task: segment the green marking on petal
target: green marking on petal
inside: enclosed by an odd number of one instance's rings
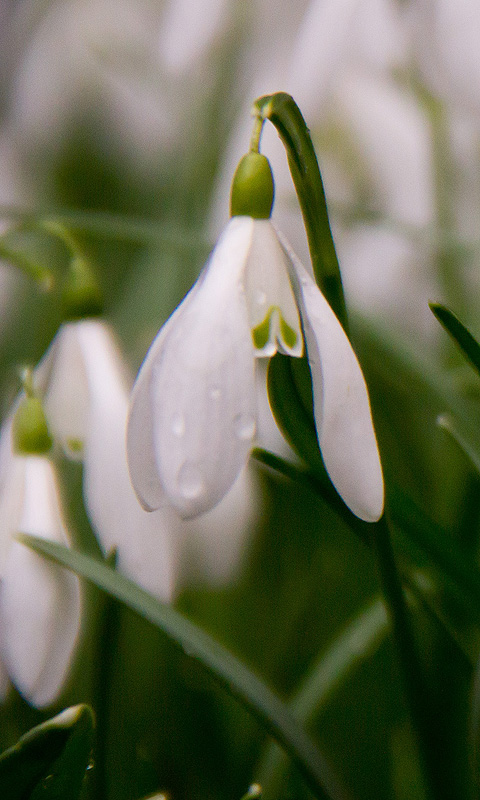
[[[297,334],[293,328],[288,324],[280,314],[280,328],[281,334],[283,341],[290,349],[294,348],[297,342]]]
[[[256,349],[260,350],[264,348],[268,342],[270,337],[270,324],[271,318],[274,308],[271,306],[263,322],[253,328],[252,333],[253,341]]]
[[[66,443],[69,449],[72,453],[79,454],[83,453],[83,443],[80,439],[76,438],[67,439]]]
[[[271,337],[272,314],[278,313],[280,330],[281,344],[284,344],[288,349],[293,349],[297,343],[298,339],[298,335],[294,329],[285,321],[278,306],[271,306],[268,311],[263,321],[252,330],[252,335],[255,348],[261,351],[267,344]]]

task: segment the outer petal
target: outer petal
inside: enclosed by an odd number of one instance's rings
[[[165,331],[161,333],[139,377],[133,404],[145,411],[149,404],[142,392],[148,392],[151,405],[145,424],[152,425],[156,471],[169,500],[182,516],[191,517],[211,509],[227,492],[247,460],[255,430],[254,356],[243,287],[244,271],[250,249],[254,223],[250,218],[240,217],[230,220],[195,288],[180,306]],[[130,463],[133,482],[138,489],[147,482],[144,477],[138,482],[134,473],[140,462],[136,459]],[[136,444],[130,429],[129,436],[129,454],[135,454]],[[144,468],[152,468],[148,456]],[[146,378],[141,374],[146,368]]]
[[[219,586],[235,580],[239,574],[250,543],[250,535],[261,510],[261,494],[258,476],[250,463],[240,474],[232,487],[220,503],[208,512],[194,519],[182,520],[177,533],[182,542],[182,583],[186,585],[197,582],[207,582],[212,585]]]
[[[173,512],[166,510],[152,515],[148,514],[140,507],[131,484],[127,466],[125,440],[128,403],[128,381],[123,368],[123,363],[110,328],[104,323],[97,320],[86,320],[77,324],[76,335],[88,383],[89,405],[88,427],[84,450],[84,494],[87,511],[105,552],[118,547],[118,567],[148,590],[166,600],[171,599],[174,578],[169,536]]]
[[[61,689],[67,674],[80,625],[80,592],[78,579],[69,572],[50,563],[19,543],[12,541],[3,576],[0,594],[0,640],[3,661],[12,680],[31,703],[37,706],[47,705],[54,701]],[[10,519],[13,533],[19,530],[63,543],[68,542],[60,514],[58,491],[52,467],[48,459],[32,456],[20,460],[24,471],[22,507],[20,519]]]
[[[36,384],[39,390],[44,393],[43,402],[50,428],[54,437],[61,442],[66,453],[70,458],[79,459],[82,455],[82,448],[87,427],[88,407],[88,391],[86,374],[77,335],[78,327],[83,323],[72,322],[61,325],[50,347],[35,371]]]
[[[140,503],[146,511],[153,511],[166,503],[166,497],[159,479],[155,457],[154,436],[154,405],[151,400],[152,372],[158,357],[160,358],[166,335],[178,317],[192,300],[199,288],[203,277],[202,274],[183,301],[162,327],[152,343],[140,369],[132,391],[127,423],[127,458],[131,481]]]
[[[359,364],[349,341],[333,311],[304,267],[284,242],[285,250],[289,253],[292,270],[292,280],[301,312],[313,385],[315,418],[318,438],[325,466],[335,487],[346,504],[356,516],[368,522],[377,521],[383,513],[384,499],[383,477],[371,413],[367,387]]]

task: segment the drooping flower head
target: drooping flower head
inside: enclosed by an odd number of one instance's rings
[[[234,178],[231,202],[232,218],[219,239],[199,279],[157,335],[140,370],[132,396],[127,439],[127,446],[131,479],[143,507],[152,510],[169,501],[183,517],[191,517],[209,510],[226,494],[247,461],[255,435],[256,421],[254,358],[274,355],[277,351],[300,358],[305,344],[312,377],[315,421],[320,449],[328,474],[345,503],[361,520],[376,521],[383,512],[383,479],[366,386],[358,361],[339,321],[311,277],[269,219],[273,202],[273,180],[267,159],[255,151],[242,158]]]
[[[52,443],[40,403],[37,398],[28,396],[20,402],[16,414],[8,423],[12,430],[13,452],[3,458],[0,493],[0,694],[4,696],[10,680],[31,704],[40,707],[51,704],[58,696],[66,679],[80,628],[81,604],[79,579],[70,572],[47,561],[13,538],[18,533],[28,533],[63,544],[70,544],[61,509],[60,496],[54,469],[47,455]]]

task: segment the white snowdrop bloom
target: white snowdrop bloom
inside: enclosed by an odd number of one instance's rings
[[[200,4],[194,0],[170,0],[163,19],[159,44],[160,56],[167,69],[174,75],[185,74],[196,68],[206,51],[210,49],[229,21],[229,0],[207,0]]]
[[[407,18],[410,28],[414,47],[414,51],[422,77],[431,90],[448,104],[449,110],[456,109],[474,115],[476,120],[480,111],[480,105],[477,88],[480,77],[480,55],[478,45],[480,33],[480,5],[474,0],[420,0],[408,9]]]
[[[31,534],[63,544],[69,543],[61,512],[59,493],[55,475],[51,462],[43,455],[12,455],[5,467],[0,496],[0,693],[4,695],[8,685],[7,676],[31,704],[40,707],[51,704],[58,696],[66,679],[80,627],[81,611],[79,579],[67,570],[51,563],[15,540],[14,536],[19,532]]]
[[[37,371],[37,384],[44,396],[44,407],[53,437],[61,442],[67,455],[84,460],[84,499],[89,518],[105,553],[116,547],[118,568],[149,591],[166,600],[171,598],[174,579],[170,535],[173,513],[167,510],[158,515],[149,515],[140,508],[130,482],[126,459],[125,438],[129,391],[129,382],[121,355],[110,327],[98,317],[63,323]]]
[[[354,513],[364,520],[377,521],[383,512],[383,478],[364,377],[346,334],[318,287],[269,220],[235,215],[224,230],[196,284],[157,335],[141,368],[132,396],[127,439],[130,474],[138,497],[145,508],[152,510],[168,500],[185,519],[210,510],[224,497],[248,459],[256,431],[256,410],[254,357],[272,356],[277,351],[296,357],[303,355],[303,332],[312,375],[315,419],[319,444],[328,473],[339,494]]]

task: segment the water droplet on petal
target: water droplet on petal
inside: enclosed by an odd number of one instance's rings
[[[178,437],[182,437],[185,433],[185,418],[181,415],[177,415],[173,417],[171,425],[171,429],[174,435]]]
[[[233,421],[234,432],[239,439],[244,440],[252,439],[255,433],[256,427],[255,418],[250,413],[241,413],[236,415]]]
[[[265,305],[267,298],[267,296],[265,292],[261,290],[258,290],[255,295],[255,300],[258,305]]]
[[[182,466],[178,474],[177,481],[178,487],[181,494],[186,500],[192,500],[201,496],[204,491],[205,487],[202,475],[198,466],[192,462],[186,461]]]
[[[219,400],[221,396],[221,392],[219,388],[216,386],[214,386],[210,388],[209,393],[210,398],[214,400]]]

